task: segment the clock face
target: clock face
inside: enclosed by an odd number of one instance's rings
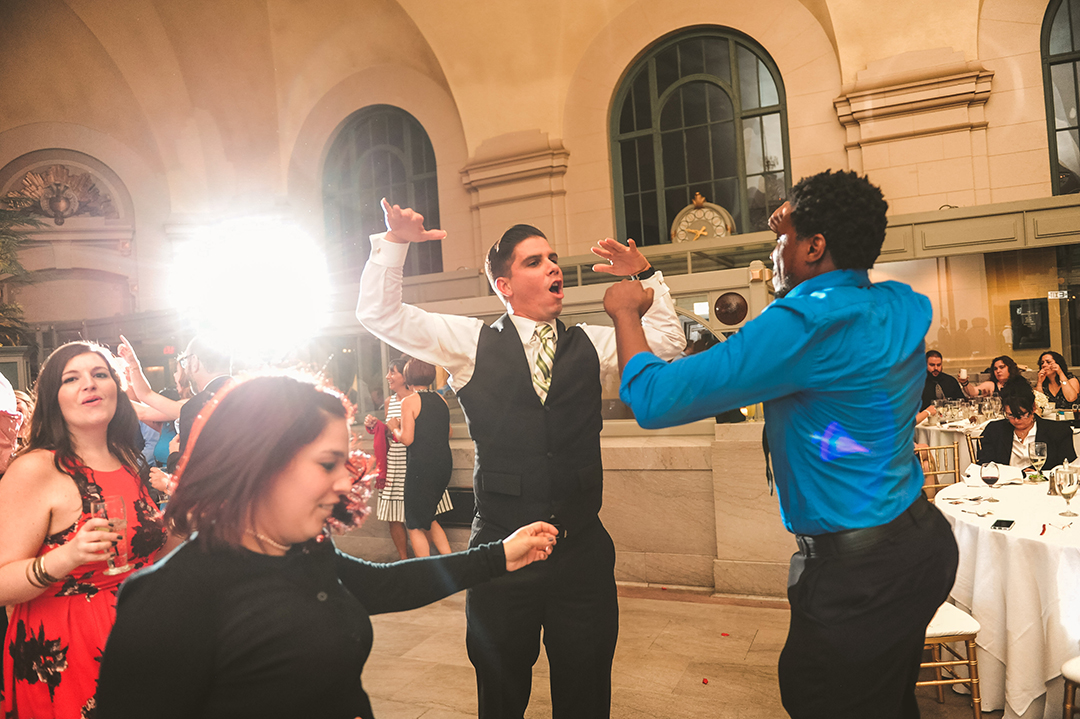
[[[688,242],[731,235],[734,230],[734,223],[729,213],[720,207],[706,202],[702,207],[688,206],[677,215],[672,225],[671,236],[673,242]]]

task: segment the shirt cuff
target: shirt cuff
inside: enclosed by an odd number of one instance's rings
[[[653,288],[655,293],[669,293],[670,291],[665,282],[663,276],[662,271],[656,270],[652,276],[641,281],[643,287]]]
[[[390,268],[399,268],[404,266],[410,243],[398,243],[385,240],[386,232],[369,235],[371,246],[370,261],[382,266]]]

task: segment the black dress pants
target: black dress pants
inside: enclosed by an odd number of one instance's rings
[[[477,675],[479,719],[521,719],[529,702],[533,667],[539,655],[541,628],[550,668],[552,711],[553,719],[607,719],[610,713],[611,669],[618,633],[618,607],[614,572],[615,546],[599,519],[587,529],[559,540],[549,558],[467,591],[467,649]],[[500,539],[482,530],[472,538],[472,545]]]
[[[917,522],[869,549],[854,554],[808,559],[797,553],[792,559],[792,576],[788,592],[791,611],[790,632],[778,663],[782,703],[793,719],[827,718],[834,719],[917,719],[919,712],[914,693],[928,623],[952,590],[959,553],[949,524],[937,509],[931,506]]]

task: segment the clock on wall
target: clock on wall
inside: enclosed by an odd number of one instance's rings
[[[731,235],[736,230],[733,216],[725,209],[715,204],[707,202],[700,192],[696,192],[692,203],[679,212],[672,223],[671,232],[672,242],[687,242]]]

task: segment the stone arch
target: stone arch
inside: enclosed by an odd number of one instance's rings
[[[483,251],[477,245],[469,211],[469,199],[461,180],[460,171],[469,158],[464,131],[455,102],[445,87],[426,75],[407,67],[383,66],[358,72],[334,86],[315,105],[304,121],[290,155],[287,195],[296,208],[307,208],[303,219],[313,237],[323,236],[321,181],[327,154],[350,116],[361,108],[378,104],[391,105],[405,110],[418,120],[428,134],[435,152],[442,229],[447,230],[448,238],[443,243],[443,263],[446,270],[475,264],[475,258],[483,256]]]
[[[0,135],[0,197],[21,183],[27,172],[42,172],[55,165],[67,167],[71,173],[87,173],[112,202],[110,211],[97,215],[75,215],[59,225],[46,218],[46,227],[34,233],[35,241],[19,255],[26,269],[40,275],[41,283],[14,290],[13,298],[24,302],[30,322],[60,319],[49,315],[58,304],[77,312],[80,318],[108,317],[117,314],[165,308],[165,289],[159,280],[170,263],[164,229],[169,217],[168,186],[159,172],[153,172],[135,152],[108,136],[89,129],[63,123],[41,123],[12,129]],[[47,296],[48,302],[38,303],[38,295]]]

